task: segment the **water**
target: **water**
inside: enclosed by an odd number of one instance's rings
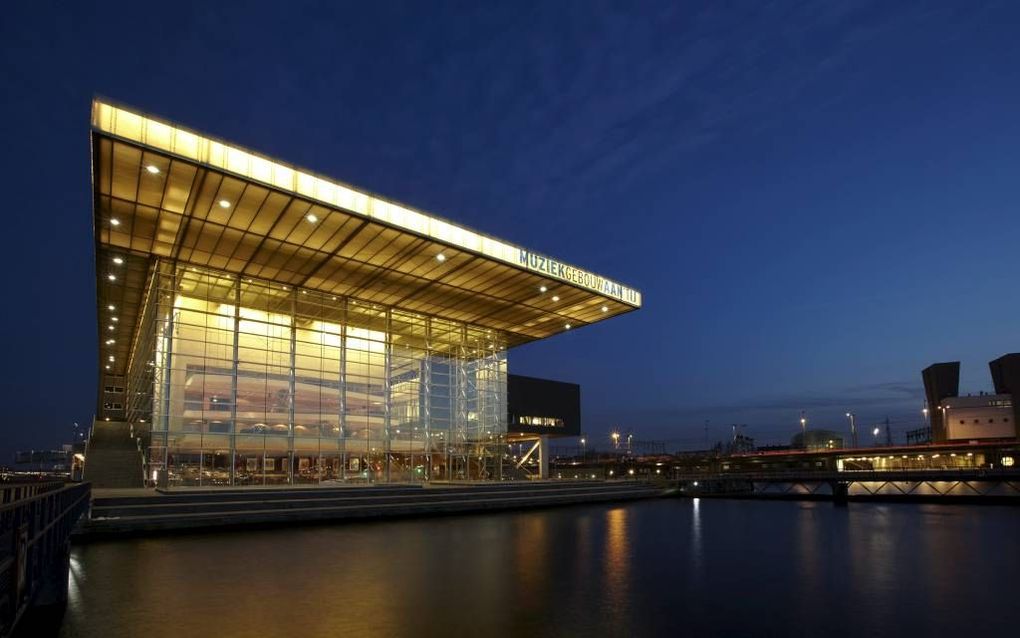
[[[763,636],[875,636],[1012,635],[1020,618],[1020,509],[986,506],[852,504],[842,509],[827,503],[676,499],[607,506],[583,506],[516,513],[380,522],[131,540],[74,547],[69,601],[60,635],[118,637],[325,636],[347,634],[366,636],[579,636],[710,635]]]

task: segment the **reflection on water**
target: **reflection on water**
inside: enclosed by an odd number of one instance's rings
[[[617,632],[626,629],[620,624],[624,619],[632,589],[631,576],[631,564],[630,531],[628,524],[629,509],[624,506],[615,506],[605,512],[605,547],[602,579],[605,584],[602,610],[608,613],[612,628]]]
[[[900,635],[1005,634],[1017,621],[1015,566],[1020,565],[1020,518],[1014,508],[854,504],[840,509],[825,503],[733,501],[676,499],[607,506],[584,506],[528,512],[134,540],[74,547],[71,563],[70,598],[62,636],[323,636],[345,634],[395,636],[462,635],[480,633],[488,636],[661,635]]]
[[[701,499],[696,497],[691,500],[691,539],[690,543],[691,553],[691,565],[693,569],[700,573],[702,565],[701,517],[700,510]]]

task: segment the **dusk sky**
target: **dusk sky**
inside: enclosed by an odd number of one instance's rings
[[[990,391],[987,361],[1020,348],[1020,205],[1020,3],[1011,2],[457,3],[197,3],[52,3],[18,0],[5,4],[0,30],[3,85],[6,304],[7,410],[0,434],[0,463],[10,463],[13,449],[56,447],[69,439],[71,422],[90,423],[96,404],[97,340],[89,139],[89,102],[101,95],[603,274],[643,291],[642,310],[510,351],[510,371],[581,383],[583,427],[593,442],[606,442],[610,429],[632,430],[637,440],[667,439],[686,449],[704,447],[706,418],[712,443],[740,422],[759,443],[788,442],[804,409],[811,427],[846,428],[845,411],[853,410],[863,427],[889,417],[897,435],[921,424],[921,368],[936,361],[961,360],[963,392]]]

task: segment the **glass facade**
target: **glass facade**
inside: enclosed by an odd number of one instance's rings
[[[151,424],[151,441],[147,456],[151,478],[165,468],[170,485],[230,486],[341,482],[417,482],[433,480],[480,480],[501,478],[506,429],[506,337],[496,331],[313,291],[162,260],[156,264],[146,292],[127,382],[127,417],[130,422]]]

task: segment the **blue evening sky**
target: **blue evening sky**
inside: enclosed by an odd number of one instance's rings
[[[95,406],[97,353],[88,133],[90,99],[102,95],[458,221],[633,285],[645,294],[641,311],[511,351],[511,371],[581,383],[584,427],[592,441],[604,441],[613,427],[692,448],[722,437],[738,422],[761,443],[787,441],[804,409],[811,427],[844,428],[848,408],[866,425],[890,417],[898,434],[920,422],[921,368],[935,361],[962,360],[964,391],[991,390],[986,361],[1020,348],[1020,209],[1020,2],[682,2],[236,3],[52,3],[17,0],[5,5],[0,31],[5,149],[1,161],[6,226],[5,417],[0,432],[0,463],[16,448],[52,447],[67,439],[71,421],[89,422]]]

